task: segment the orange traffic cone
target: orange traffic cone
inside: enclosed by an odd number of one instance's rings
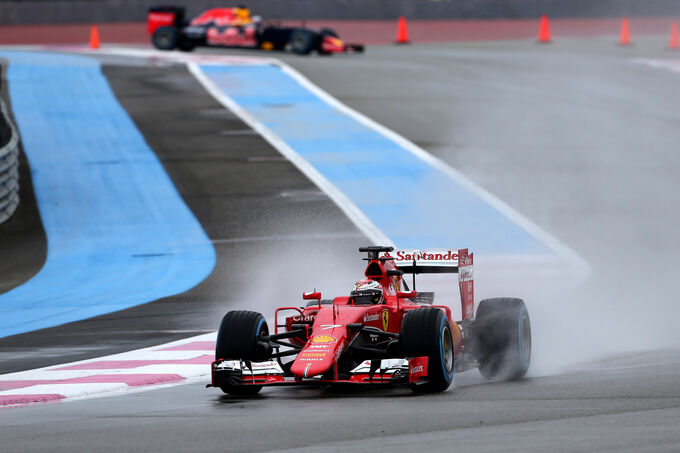
[[[99,36],[98,29],[96,25],[91,26],[90,36],[90,40],[89,47],[92,49],[99,49],[100,47],[100,41]]]
[[[542,15],[540,21],[538,37],[538,43],[551,43],[551,34],[550,30],[549,21],[547,15]]]
[[[400,16],[398,23],[398,31],[397,33],[396,44],[407,44],[409,43],[407,27],[406,20],[404,16]]]
[[[629,22],[627,18],[623,18],[621,23],[620,34],[619,45],[624,46],[632,45],[631,44],[630,31]]]
[[[669,43],[669,49],[680,49],[680,42],[678,30],[678,24],[677,22],[673,22],[671,28],[671,33]]]

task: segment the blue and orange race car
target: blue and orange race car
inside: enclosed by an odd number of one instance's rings
[[[314,51],[322,55],[346,52],[363,52],[365,46],[358,44],[347,44],[340,39],[336,32],[329,28],[316,29],[312,28],[283,26],[264,22],[257,16],[251,16],[249,9],[244,7],[214,8],[206,11],[189,21],[185,20],[185,11],[183,7],[150,7],[147,18],[148,32],[155,47],[162,50],[171,50],[176,48],[185,51],[190,51],[199,46],[212,46],[245,48],[282,51],[289,50],[297,54],[306,55]]]
[[[291,385],[375,385],[398,384],[409,385],[414,392],[442,392],[450,386],[455,372],[477,367],[483,376],[490,379],[518,379],[526,374],[531,358],[531,330],[529,316],[523,300],[515,298],[499,298],[482,300],[474,317],[473,255],[466,250],[395,250],[391,247],[372,246],[359,249],[368,255],[364,277],[356,282],[349,295],[323,300],[320,292],[303,293],[306,306],[289,306],[276,309],[274,332],[270,332],[267,322],[261,314],[253,311],[230,311],[223,317],[218,333],[211,385],[233,395],[257,394],[264,386]],[[458,273],[462,319],[455,322],[448,306],[434,304],[434,293],[415,291],[415,274]],[[413,273],[412,290],[404,277]]]

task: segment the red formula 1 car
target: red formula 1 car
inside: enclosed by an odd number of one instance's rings
[[[149,9],[147,20],[148,32],[155,47],[162,50],[171,50],[177,48],[188,52],[198,46],[215,46],[248,48],[268,50],[290,50],[295,53],[305,55],[315,51],[323,55],[345,52],[363,52],[364,45],[344,43],[332,29],[316,29],[305,27],[288,27],[263,22],[257,17],[251,17],[249,9],[243,7],[215,8],[206,11],[189,21],[185,21],[185,10],[180,7],[155,7]]]
[[[467,249],[426,251],[406,250],[394,251],[392,247],[366,247],[359,250],[368,253],[365,277],[357,282],[349,295],[323,301],[320,292],[303,293],[303,299],[309,301],[305,307],[280,307],[275,312],[276,325],[272,334],[262,314],[250,311],[230,311],[223,317],[217,336],[216,359],[212,364],[212,385],[231,395],[257,394],[263,386],[284,385],[367,385],[406,384],[415,392],[442,392],[450,386],[455,371],[478,367],[482,375],[491,379],[514,379],[524,376],[529,366],[531,351],[531,334],[530,321],[524,301],[514,298],[487,299],[481,302],[474,319],[473,256]],[[415,291],[415,273],[457,273],[462,305],[462,320],[455,322],[447,305],[433,305],[434,293]],[[409,290],[404,274],[413,274],[413,290]]]

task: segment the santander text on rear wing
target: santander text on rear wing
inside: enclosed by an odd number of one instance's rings
[[[391,259],[403,273],[414,274],[414,288],[415,286],[415,274],[454,273],[458,273],[459,284],[461,299],[462,319],[470,319],[474,313],[473,253],[468,253],[468,249],[435,249],[433,250],[396,250],[381,254],[382,259]]]

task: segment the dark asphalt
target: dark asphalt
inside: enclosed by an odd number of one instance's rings
[[[483,384],[475,370],[456,376],[456,388],[442,395],[414,396],[404,390],[351,394],[274,388],[251,400],[231,399],[198,383],[118,397],[69,402],[0,412],[3,447],[12,450],[202,450],[260,451],[307,447],[314,451],[343,449],[465,451],[680,451],[680,386],[678,280],[680,181],[679,125],[680,75],[632,63],[632,57],[670,57],[654,42],[638,41],[633,49],[616,48],[612,42],[573,39],[542,46],[520,42],[422,45],[374,48],[362,57],[285,58],[331,94],[412,140],[459,169],[575,249],[593,265],[593,277],[585,286],[557,294],[527,273],[525,281],[534,334],[532,378],[510,383]],[[142,345],[177,334],[163,334],[158,324],[196,331],[213,325],[226,306],[273,307],[280,292],[294,296],[328,265],[333,271],[319,275],[319,287],[342,291],[357,273],[353,247],[363,242],[349,222],[286,162],[276,161],[276,152],[265,146],[248,148],[240,126],[205,95],[182,68],[106,68],[115,91],[162,160],[183,196],[213,239],[226,238],[216,244],[220,263],[211,278],[184,296],[142,306],[145,318],[125,319],[112,314],[107,328]],[[103,325],[94,319],[86,342],[101,335]],[[240,181],[227,189],[224,174]],[[260,174],[264,188],[250,184]],[[322,251],[323,266],[311,256]],[[279,259],[258,260],[264,253]],[[208,211],[215,224],[204,223]],[[242,243],[244,236],[261,240]],[[280,208],[274,218],[268,209]]]

